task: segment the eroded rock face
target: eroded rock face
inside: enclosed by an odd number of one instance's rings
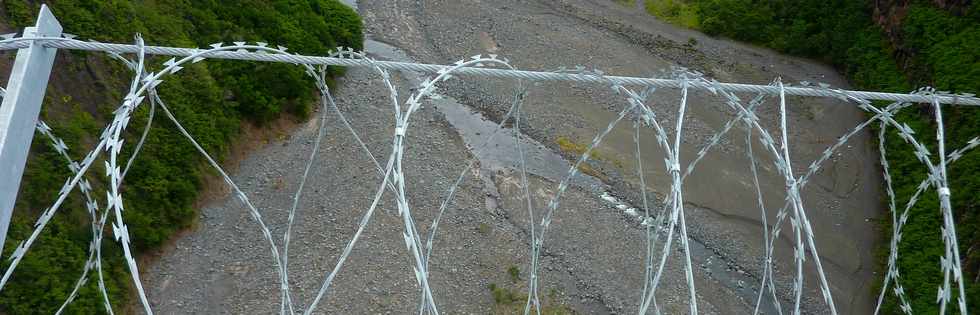
[[[902,22],[907,13],[910,0],[875,0],[873,8],[873,18],[876,24],[882,27],[890,41],[894,44],[899,41]]]

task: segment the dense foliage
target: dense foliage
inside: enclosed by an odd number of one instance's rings
[[[901,40],[891,41],[884,36],[881,27],[873,23],[871,9],[872,1],[837,0],[647,0],[648,11],[676,23],[698,28],[707,33],[759,44],[787,53],[821,59],[840,68],[857,88],[888,91],[907,92],[914,86],[928,85],[947,91],[980,93],[980,2],[974,2],[958,16],[937,8],[924,0],[912,1],[898,31]],[[942,279],[938,261],[943,254],[943,242],[938,228],[942,225],[937,196],[926,192],[910,213],[910,218],[904,229],[898,263],[904,287],[917,314],[936,314],[936,291]],[[980,164],[980,158],[974,153],[949,166],[949,178],[960,249],[968,289],[967,296],[969,307],[974,310],[980,309],[980,230]],[[925,169],[912,153],[911,148],[893,133],[886,141],[889,160],[900,207],[910,198],[920,181],[926,178]],[[980,134],[980,111],[973,108],[946,106],[943,117],[946,129],[947,151],[964,146],[968,140]],[[935,140],[931,138],[935,128],[931,109],[927,107],[914,107],[901,112],[897,117],[918,131],[919,138],[935,151]],[[890,237],[891,223],[889,214],[882,219],[882,229],[886,238]],[[885,313],[900,313],[890,293]],[[686,12],[697,12],[694,18],[681,16]],[[888,242],[882,242],[882,252],[887,251]],[[883,266],[887,256],[882,253],[881,262]]]
[[[224,41],[261,41],[288,46],[292,52],[323,55],[335,46],[362,47],[361,21],[355,12],[335,0],[247,0],[225,1],[201,0],[158,1],[100,0],[60,0],[47,2],[68,32],[101,41],[132,42],[134,34],[141,33],[149,45],[198,46]],[[287,113],[304,119],[314,98],[313,86],[298,66],[224,61],[210,61],[192,65],[160,86],[161,98],[204,147],[217,156],[225,155],[245,121],[260,125]],[[142,252],[159,246],[175,232],[192,224],[196,216],[193,206],[208,173],[196,151],[167,120],[158,116],[141,155],[126,178],[124,193],[126,211],[124,215],[137,250]],[[81,194],[74,193],[49,224],[0,295],[0,314],[53,314],[71,290],[87,258],[91,231],[89,215],[83,206]],[[98,73],[96,82],[64,84],[69,88],[49,88],[42,116],[53,128],[55,134],[65,139],[75,160],[91,146],[127,88],[131,72],[100,54],[61,52],[67,59],[57,71],[76,73]],[[36,138],[3,254],[8,257],[19,242],[29,235],[40,212],[51,204],[70,171],[41,135]],[[119,247],[112,239],[111,229],[107,229],[104,249],[108,290],[115,308],[125,307],[131,295],[126,268]],[[17,29],[31,25],[40,4],[18,0],[0,2],[0,23]],[[75,314],[105,313],[93,274],[68,312]],[[126,141],[134,144],[146,122],[148,106],[144,106],[134,115]],[[96,186],[103,186],[104,174],[97,161],[91,172]],[[95,85],[98,104],[76,101],[80,94],[91,100],[92,91],[78,91]],[[94,197],[104,206],[104,195],[97,190]],[[158,68],[164,58],[152,60]],[[10,261],[4,260],[0,265],[5,270]],[[340,69],[331,69],[331,74],[339,74]]]

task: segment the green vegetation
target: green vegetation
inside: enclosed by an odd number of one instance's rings
[[[490,283],[487,288],[490,290],[496,305],[508,305],[516,303],[521,301],[525,301],[526,295],[516,291],[499,287],[494,283]]]
[[[512,282],[515,283],[521,281],[520,273],[520,269],[516,266],[510,266],[507,271],[509,275]]]
[[[567,154],[572,154],[571,159],[578,159],[581,155],[585,153],[588,148],[586,144],[577,142],[565,136],[559,136],[556,140],[559,150]],[[607,153],[602,153],[598,148],[594,148],[589,153],[589,160],[595,162],[605,162],[610,163],[614,166],[622,169],[624,166],[622,161]],[[605,179],[608,177],[600,171],[596,169],[587,161],[582,163],[578,166],[578,170],[584,174],[592,176],[601,179]]]
[[[697,11],[697,7],[693,1],[689,0],[645,0],[644,4],[646,11],[650,14],[661,18],[668,22],[689,28],[698,28],[700,24],[699,16]]]
[[[489,283],[488,288],[494,300],[494,305],[492,314],[518,314],[523,312],[527,302],[528,293],[519,289],[500,286],[494,283]],[[576,313],[571,308],[560,301],[558,295],[558,291],[553,288],[550,289],[547,297],[541,300],[541,315],[571,315]],[[515,266],[510,266],[507,271],[513,284],[517,284],[520,280],[520,272],[519,268]]]
[[[291,52],[323,55],[336,46],[362,47],[361,21],[354,11],[335,0],[141,1],[113,0],[60,0],[50,4],[67,32],[102,41],[132,42],[134,34],[141,33],[150,45],[205,47],[213,42],[261,41],[288,46]],[[313,85],[298,66],[234,61],[207,61],[189,67],[160,86],[161,98],[207,151],[223,158],[238,135],[241,123],[263,124],[286,114],[303,120],[309,113],[315,96]],[[212,174],[194,148],[178,134],[172,124],[158,116],[140,156],[128,175],[124,186],[125,216],[136,251],[143,252],[159,247],[177,231],[192,225],[196,214],[193,205],[204,185],[205,176]],[[47,226],[0,295],[0,314],[52,314],[67,296],[82,270],[91,237],[90,221],[80,194],[74,192]],[[69,61],[56,71],[70,72],[62,78],[95,77],[97,82],[63,82],[68,88],[50,88],[41,117],[66,141],[75,160],[91,147],[127,87],[132,73],[99,53],[61,52]],[[63,182],[71,175],[61,158],[51,149],[44,138],[36,136],[3,255],[7,258],[20,241],[28,236],[39,213],[53,202]],[[108,288],[115,309],[124,308],[131,296],[129,278],[118,244],[108,228],[103,248]],[[32,24],[40,2],[3,1],[1,23],[18,29]],[[73,314],[105,313],[95,280],[90,280],[66,312]],[[126,135],[127,143],[134,143],[147,120],[148,105],[136,111]],[[90,172],[100,205],[106,204],[99,190],[105,177],[102,168],[95,166]],[[165,59],[155,58],[150,64],[160,66]],[[330,75],[340,74],[342,69],[330,69]],[[4,270],[10,262],[3,260],[0,265]],[[124,162],[131,152],[122,152]]]
[[[559,150],[575,156],[572,158],[576,159],[587,151],[587,146],[576,142],[567,137],[559,136],[556,141],[559,147]],[[578,170],[584,174],[599,178],[605,178],[604,174],[593,168],[587,161],[578,165]],[[600,155],[594,148],[589,154],[589,160],[596,160],[600,159]]]
[[[492,231],[492,227],[489,225],[485,223],[480,223],[477,228],[477,231],[482,234],[490,234]]]
[[[834,65],[846,74],[852,84],[861,89],[907,92],[914,86],[932,85],[939,90],[980,93],[980,2],[966,3],[960,16],[932,6],[931,1],[913,0],[898,27],[898,41],[890,41],[871,17],[871,1],[841,0],[785,0],[771,1],[719,0],[665,1],[651,0],[646,3],[650,12],[678,24],[692,26],[688,23],[679,22],[681,15],[679,7],[696,12],[699,23],[693,26],[711,35],[722,36],[766,46],[786,53],[819,59]],[[912,210],[903,233],[898,264],[905,290],[916,313],[932,314],[936,312],[936,291],[942,279],[938,261],[943,254],[943,243],[939,230],[942,225],[936,193],[926,193]],[[949,167],[949,178],[960,249],[966,282],[969,308],[980,309],[980,243],[980,177],[980,159],[973,153]],[[887,140],[887,154],[899,203],[904,204],[926,176],[924,166],[917,161],[909,145],[892,133]],[[964,146],[968,140],[980,133],[980,110],[963,107],[943,107],[948,151]],[[921,106],[904,110],[897,115],[898,120],[907,123],[917,131],[919,139],[935,151],[931,108]],[[889,293],[885,314],[899,314],[895,298]],[[891,237],[890,214],[881,219],[885,240]],[[882,242],[881,265],[887,260],[887,242]]]

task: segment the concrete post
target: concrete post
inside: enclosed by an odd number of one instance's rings
[[[18,50],[0,110],[0,253],[3,247],[27,158],[35,131],[35,127],[54,61],[57,49],[44,47],[38,42],[32,42],[28,47]],[[62,27],[46,5],[42,5],[35,27],[26,27],[23,37],[61,37]]]

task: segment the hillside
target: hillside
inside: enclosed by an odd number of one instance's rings
[[[135,34],[140,32],[149,45],[204,47],[214,42],[261,41],[288,46],[292,52],[323,55],[336,46],[362,47],[361,20],[354,11],[334,0],[155,1],[105,1],[65,0],[48,3],[67,31],[81,38],[115,42],[132,42]],[[298,67],[269,64],[212,61],[191,66],[162,85],[160,92],[173,112],[208,151],[224,158],[240,136],[243,125],[263,126],[277,119],[306,120],[314,100],[313,85]],[[211,171],[202,167],[203,160],[168,121],[156,120],[138,162],[134,164],[125,184],[126,219],[137,251],[144,252],[160,247],[175,233],[192,225],[196,214],[194,205]],[[0,314],[53,314],[70,292],[86,260],[92,231],[89,217],[80,194],[73,194],[44,231],[0,295]],[[72,157],[78,159],[90,148],[127,87],[131,73],[119,63],[101,54],[60,51],[41,116],[67,144]],[[3,254],[6,258],[30,232],[39,213],[49,205],[70,173],[63,161],[40,135],[35,140]],[[111,229],[107,229],[103,250],[106,281],[114,309],[123,308],[132,294],[118,244],[112,240]],[[40,1],[4,1],[0,6],[0,30],[18,30],[33,23]],[[74,314],[105,313],[95,280],[90,280],[66,312]],[[147,106],[135,115],[126,139],[134,143],[147,120]],[[97,188],[103,186],[104,171],[95,166],[89,178]],[[0,72],[6,77],[13,59],[12,52],[0,60]],[[340,75],[343,69],[331,69],[331,75]],[[165,59],[153,58],[157,68]],[[10,261],[4,260],[0,266],[5,269]]]

